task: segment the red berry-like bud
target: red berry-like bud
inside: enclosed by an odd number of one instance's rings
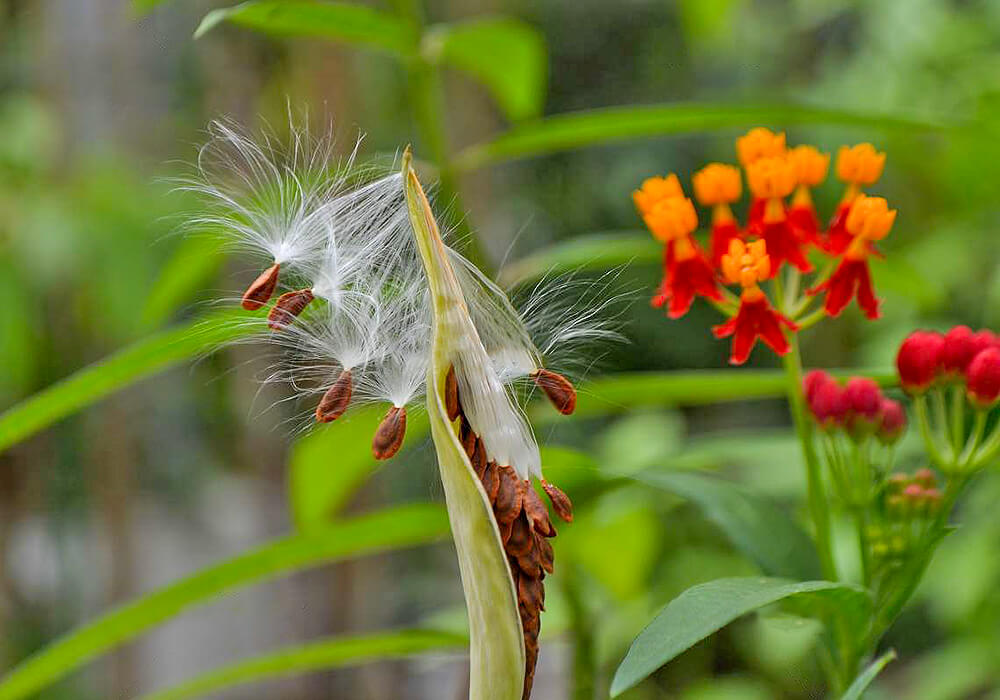
[[[803,380],[803,391],[807,405],[812,409],[812,404],[818,390],[825,384],[836,383],[831,375],[825,371],[821,370],[811,370],[805,376]]]
[[[848,407],[844,390],[831,377],[829,381],[819,384],[815,390],[810,404],[810,408],[818,424],[825,429],[830,429],[842,426],[846,423]]]
[[[882,400],[880,411],[881,419],[877,434],[878,438],[883,444],[890,445],[896,443],[905,431],[907,424],[907,420],[905,411],[899,402],[887,398]]]
[[[992,347],[978,353],[967,368],[967,393],[971,402],[981,408],[987,408],[993,406],[1000,397],[1000,349]]]
[[[975,354],[975,347],[973,343],[974,333],[968,326],[960,325],[952,328],[944,335],[939,360],[941,368],[946,375],[953,377],[964,373]]]
[[[898,352],[896,362],[901,384],[904,390],[912,394],[920,394],[926,391],[934,382],[938,374],[940,353],[945,340],[939,333],[926,331],[915,331],[906,338],[901,345]]]
[[[880,424],[882,403],[884,398],[878,385],[874,380],[861,377],[853,377],[847,381],[844,391],[844,396],[848,410],[848,427],[850,431],[857,433],[866,432],[876,428]]]

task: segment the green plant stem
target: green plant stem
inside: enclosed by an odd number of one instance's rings
[[[916,396],[914,403],[914,407],[917,418],[918,425],[925,448],[934,463],[943,470],[947,470],[948,464],[943,455],[939,447],[937,438],[930,424],[927,407],[927,400],[925,395]]]
[[[832,549],[829,506],[824,491],[820,464],[813,441],[811,423],[807,415],[802,388],[802,368],[797,338],[793,335],[790,339],[790,350],[783,358],[783,364],[786,372],[789,406],[796,432],[802,448],[807,474],[808,504],[815,531],[816,544],[823,574],[828,581],[839,581]]]
[[[950,454],[948,459],[949,463],[953,463],[957,457],[951,437],[945,396],[942,388],[936,387],[932,393],[934,406],[935,420],[937,425],[937,429],[942,438],[945,445],[949,447]]]
[[[965,413],[965,397],[963,388],[957,385],[951,389],[951,432],[953,451],[955,458],[956,464],[960,463],[960,455],[964,443]]]

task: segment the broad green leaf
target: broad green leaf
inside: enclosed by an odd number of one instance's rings
[[[486,87],[509,119],[516,120],[537,116],[542,110],[547,80],[547,51],[544,38],[537,29],[517,19],[505,17],[487,17],[432,27],[422,40],[422,54],[433,63],[443,63],[470,75]]]
[[[615,674],[611,689],[612,697],[618,696],[641,681],[660,667],[705,638],[742,616],[774,603],[798,600],[799,604],[813,608],[822,608],[825,614],[832,610],[843,615],[847,625],[863,625],[871,607],[870,597],[865,590],[852,584],[817,581],[800,582],[771,578],[729,578],[720,579],[692,587],[670,602],[636,638]]]
[[[330,562],[434,542],[447,536],[447,523],[441,508],[431,504],[416,504],[393,508],[359,517],[307,533],[282,538],[205,569],[114,610],[55,641],[14,668],[0,682],[0,700],[24,698],[53,683],[84,663],[136,637],[149,628],[236,586],[258,581],[291,571]]]
[[[272,35],[317,37],[367,46],[405,57],[414,56],[417,48],[417,36],[410,24],[392,15],[358,4],[327,2],[305,2],[294,0],[252,0],[232,7],[213,10],[205,16],[195,33],[195,38],[200,37],[224,21]]]
[[[628,264],[658,264],[662,261],[663,245],[655,241],[648,232],[638,231],[606,232],[580,236],[555,244],[509,264],[500,270],[499,281],[505,288],[526,282],[538,280],[550,274],[561,274],[579,270],[606,270]]]
[[[297,528],[304,531],[324,526],[333,520],[349,499],[364,482],[377,463],[371,452],[371,440],[386,409],[382,406],[367,406],[352,411],[333,423],[320,425],[297,441],[292,449],[289,461],[289,495],[291,508]],[[421,413],[411,412],[407,419],[406,445],[424,440],[427,430],[426,418]]]
[[[609,415],[640,407],[711,404],[726,401],[780,397],[787,393],[787,378],[782,370],[730,370],[700,370],[656,373],[652,372],[623,373],[604,376],[585,383],[580,387],[577,408],[571,419]],[[855,370],[835,370],[834,376],[842,376],[846,373],[874,378],[882,386],[894,386],[898,381],[893,371]],[[532,418],[538,421],[566,420],[562,417],[555,418],[540,405],[538,410],[531,411]]]
[[[851,684],[842,696],[840,700],[860,700],[864,692],[882,670],[892,661],[896,658],[896,651],[891,649],[871,663]]]
[[[158,327],[167,320],[183,304],[190,300],[194,293],[203,286],[203,282],[217,272],[225,258],[220,239],[205,236],[194,236],[182,239],[163,268],[143,307],[142,316],[143,325],[147,330]]]
[[[799,124],[835,124],[892,130],[937,130],[949,127],[947,122],[914,119],[901,116],[860,112],[825,107],[789,104],[674,103],[665,105],[631,106],[614,107],[555,115],[517,126],[489,142],[468,147],[457,155],[452,164],[459,170],[470,170],[500,162],[586,147],[652,137],[729,128],[747,128],[760,125],[781,128]]]
[[[695,503],[709,520],[719,527],[736,548],[759,566],[763,574],[808,580],[820,576],[820,566],[812,541],[793,519],[774,503],[760,495],[718,478],[690,472],[645,471],[634,476],[637,481],[664,489]]]
[[[155,334],[79,371],[0,414],[0,452],[53,423],[143,378],[147,377],[179,362],[211,351],[226,343],[259,331],[260,325],[246,322],[253,317],[243,312],[226,311],[195,320]]]
[[[479,341],[427,199],[412,167],[408,150],[404,155],[403,172],[409,216],[426,273],[432,301],[433,321],[433,342],[427,380],[427,408],[456,549],[469,619],[470,641],[470,700],[518,700],[522,696],[526,658],[516,592],[491,505],[463,449],[445,408],[444,383],[457,347],[475,346]]]
[[[143,696],[142,700],[178,700],[201,696],[248,683],[315,671],[347,667],[379,660],[403,658],[437,650],[451,650],[464,647],[469,641],[465,636],[447,632],[428,630],[399,630],[371,635],[332,638],[259,656],[205,673],[172,688]]]

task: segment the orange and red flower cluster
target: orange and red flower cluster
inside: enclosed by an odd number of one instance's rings
[[[634,203],[654,238],[664,244],[662,282],[651,303],[656,307],[666,306],[671,319],[687,314],[696,295],[707,299],[731,318],[713,330],[718,338],[733,336],[731,363],[743,364],[758,338],[780,355],[790,350],[784,330],[794,333],[813,296],[824,295],[824,314],[836,316],[855,298],[868,318],[877,318],[879,313],[867,261],[876,251],[874,244],[888,234],[896,215],[883,198],[865,196],[861,189],[878,181],[886,158],[868,143],[839,149],[835,173],[847,187],[830,225],[823,230],[810,192],[826,178],[830,157],[811,146],[787,147],[784,134],[757,127],[736,141],[737,154],[751,195],[745,224],[741,224],[731,208],[742,196],[742,173],[736,166],[712,162],[691,177],[695,199],[712,212],[706,251],[695,237],[699,216],[676,175],[648,178],[633,194]],[[814,249],[829,257],[832,263],[802,298],[777,299],[774,306],[759,285],[766,281],[780,279],[786,265],[797,275],[814,272],[808,253]],[[738,299],[723,287],[738,284],[742,291]],[[794,295],[798,295],[799,281],[796,277]]]
[[[980,408],[989,408],[1000,402],[1000,338],[988,330],[972,331],[969,327],[960,325],[943,334],[936,332],[919,330],[912,333],[904,340],[899,349],[896,362],[901,384],[904,390],[913,395],[921,395],[934,386],[960,386],[964,383],[969,401]]]
[[[810,412],[821,429],[825,431],[843,430],[852,440],[874,435],[884,444],[890,445],[897,442],[907,427],[906,415],[901,403],[885,397],[875,380],[862,377],[852,377],[842,386],[827,371],[813,370],[806,375],[803,381],[803,392]]]

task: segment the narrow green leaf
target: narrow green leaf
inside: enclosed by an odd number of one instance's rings
[[[427,409],[457,554],[469,620],[470,640],[470,700],[517,700],[522,697],[526,659],[517,595],[491,504],[460,442],[445,407],[444,388],[446,376],[459,347],[470,356],[478,345],[484,362],[488,362],[467,312],[467,307],[428,201],[413,169],[408,150],[403,157],[403,172],[409,215],[428,281],[433,310],[433,342],[427,378]]]
[[[896,651],[891,649],[871,663],[855,680],[854,680],[845,693],[841,696],[841,700],[860,700],[864,692],[882,670],[892,661],[897,658]]]
[[[393,508],[359,517],[308,533],[282,538],[203,570],[110,612],[61,638],[30,657],[12,670],[0,682],[0,700],[24,698],[53,683],[89,660],[134,638],[151,627],[228,589],[306,567],[400,548],[426,544],[447,536],[447,521],[441,507],[428,504],[415,504]]]
[[[509,119],[516,120],[537,116],[541,112],[547,84],[547,51],[544,38],[537,29],[517,19],[505,17],[480,17],[468,21],[432,27],[422,41],[422,52],[432,63],[442,63],[467,73],[486,87]]]
[[[560,274],[580,270],[606,270],[628,264],[661,264],[664,244],[656,242],[646,231],[624,231],[619,232],[605,232],[580,236],[553,245],[513,262],[500,270],[499,282],[505,289],[522,283],[541,279],[550,274]]]
[[[225,256],[220,239],[206,236],[192,236],[181,240],[165,264],[143,307],[142,316],[142,323],[147,330],[160,327],[183,304],[187,303],[199,289],[203,288],[203,282],[216,273],[223,263]]]
[[[374,433],[386,410],[386,406],[367,406],[352,411],[335,422],[319,426],[298,440],[292,449],[289,461],[289,495],[291,508],[297,528],[304,531],[322,527],[331,522],[348,500],[366,480],[377,463],[372,454],[371,443]],[[407,419],[406,445],[424,440],[428,428],[425,416],[412,411]]]
[[[211,351],[226,343],[259,331],[261,325],[245,322],[253,317],[243,312],[226,311],[180,325],[150,336],[94,364],[82,369],[0,414],[0,452],[55,422],[143,378],[147,377],[179,362]]]
[[[852,584],[817,581],[800,582],[770,578],[730,578],[720,579],[692,587],[670,602],[635,639],[614,677],[610,694],[615,697],[634,686],[657,669],[708,636],[740,617],[777,602],[798,599],[800,603],[809,606],[822,606],[825,612],[842,610],[847,624],[861,626],[865,620],[858,617],[871,611],[871,599],[865,590]]]
[[[453,633],[429,630],[400,630],[370,635],[332,638],[252,658],[205,673],[175,687],[144,696],[141,700],[178,700],[195,697],[249,683],[307,672],[347,667],[378,660],[403,658],[431,651],[456,649],[466,646],[469,638]]]
[[[778,129],[800,124],[835,124],[892,130],[912,130],[923,131],[947,128],[949,123],[936,120],[922,120],[887,114],[879,114],[796,104],[745,104],[675,103],[665,105],[623,106],[555,115],[517,126],[489,142],[468,147],[457,155],[453,166],[460,170],[470,170],[505,161],[586,147],[651,137],[729,128],[748,128],[754,126],[771,126]]]
[[[580,387],[577,409],[568,420],[613,414],[641,407],[657,407],[683,405],[702,405],[728,401],[780,397],[787,392],[787,378],[782,370],[729,369],[725,370],[702,370],[667,372],[639,372],[608,375],[585,383]],[[865,376],[873,378],[883,387],[894,386],[899,382],[894,372],[853,369],[832,371],[835,376]],[[550,411],[538,410],[532,412],[532,418],[539,421],[568,419],[564,417],[553,418]]]
[[[737,549],[757,564],[765,575],[807,580],[820,576],[820,566],[812,540],[788,514],[768,499],[724,480],[696,473],[680,472],[646,471],[633,476],[638,481],[667,490],[695,503],[710,521],[717,525]]]
[[[293,0],[252,0],[232,7],[213,10],[206,15],[194,34],[196,39],[225,21],[250,29],[277,36],[309,36],[362,45],[405,57],[412,57],[417,51],[417,34],[410,25],[397,17],[362,5],[330,2],[304,2]]]

